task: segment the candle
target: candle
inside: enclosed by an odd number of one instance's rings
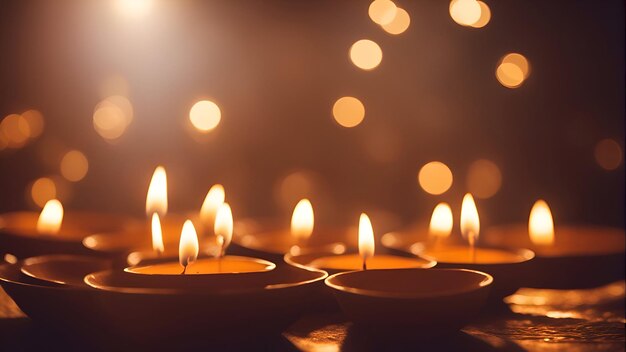
[[[290,264],[299,266],[310,267],[325,270],[329,272],[336,272],[354,270],[377,269],[406,268],[426,268],[434,266],[435,262],[419,258],[411,258],[388,255],[374,255],[375,251],[375,244],[373,230],[371,222],[368,216],[364,213],[362,213],[359,220],[358,237],[359,254],[343,254],[342,248],[339,248],[333,252],[316,250],[306,251],[297,254],[289,253],[285,256],[285,261]]]

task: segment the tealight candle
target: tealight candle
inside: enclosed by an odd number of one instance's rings
[[[420,258],[412,258],[389,255],[374,255],[375,249],[375,244],[373,230],[369,217],[364,213],[360,215],[358,235],[359,254],[345,254],[340,250],[333,252],[314,251],[295,254],[289,253],[285,255],[285,261],[289,264],[320,269],[334,273],[344,271],[374,269],[413,268],[427,268],[435,265],[434,261],[427,260]]]
[[[537,200],[531,209],[527,225],[517,224],[494,227],[485,233],[485,242],[492,245],[529,248],[535,252],[537,257],[533,264],[533,275],[528,277],[527,286],[533,287],[556,288],[576,288],[595,287],[624,278],[624,261],[625,241],[626,237],[623,229],[594,226],[558,226],[556,232],[551,211],[547,203],[542,200]]]

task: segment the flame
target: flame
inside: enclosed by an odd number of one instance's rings
[[[222,254],[229,245],[231,241],[233,232],[233,218],[231,209],[228,203],[223,203],[219,208],[217,212],[214,227],[214,231],[216,235],[221,243],[222,247]]]
[[[194,226],[191,220],[186,220],[183,226],[180,239],[179,246],[179,261],[182,266],[186,266],[196,260],[199,252],[199,244],[197,234]]]
[[[440,203],[434,208],[430,222],[429,231],[430,235],[436,237],[440,237],[444,238],[450,236],[453,226],[453,219],[452,212],[450,207],[446,202]]]
[[[543,200],[536,201],[531,210],[529,218],[529,235],[533,244],[538,245],[552,245],[554,242],[554,227],[552,215],[548,204]]]
[[[200,218],[204,224],[212,224],[215,220],[216,214],[220,207],[225,201],[225,192],[224,187],[220,184],[214,184],[209,190],[205,198],[200,211]]]
[[[361,257],[365,260],[370,257],[374,256],[375,248],[375,244],[373,230],[371,222],[368,216],[364,212],[360,216],[358,234],[358,243],[359,253]]]
[[[314,226],[314,214],[312,206],[308,199],[301,199],[297,204],[294,209],[293,214],[291,220],[291,231],[292,235],[296,237],[300,241],[308,239],[312,233]]]
[[[147,194],[146,203],[146,213],[149,217],[153,213],[158,213],[162,217],[166,215],[168,210],[167,187],[167,179],[165,170],[162,166],[158,166],[155,170],[152,177]]]
[[[478,212],[473,198],[471,194],[467,193],[464,197],[462,202],[461,213],[460,225],[462,234],[464,238],[468,239],[470,243],[477,240],[479,235],[480,229],[480,222]]]
[[[164,251],[164,246],[163,242],[162,229],[160,219],[158,213],[153,213],[152,218],[151,224],[152,236],[152,242],[153,250],[161,255]]]
[[[56,199],[52,199],[47,202],[43,208],[38,219],[36,227],[39,233],[50,234],[57,234],[59,231],[62,223],[64,212],[63,207],[60,201]]]

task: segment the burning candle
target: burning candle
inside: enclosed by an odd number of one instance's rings
[[[304,251],[298,254],[288,253],[285,257],[285,261],[292,265],[308,267],[319,269],[331,272],[336,272],[353,270],[407,268],[426,268],[434,266],[435,262],[418,258],[412,258],[389,255],[374,255],[375,251],[375,245],[373,229],[369,217],[364,213],[362,213],[359,220],[358,239],[358,247],[359,253],[349,254],[343,254],[342,250],[334,253],[314,250],[308,252]]]
[[[225,192],[224,187],[220,184],[215,184],[209,189],[201,207],[199,215],[199,218],[202,225],[203,231],[205,234],[211,232],[213,229],[216,215],[220,207],[225,201]]]

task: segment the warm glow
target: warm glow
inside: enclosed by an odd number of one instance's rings
[[[192,124],[198,131],[203,132],[208,132],[214,129],[220,123],[221,117],[221,113],[220,109],[217,104],[211,101],[206,100],[202,100],[194,104],[190,110],[189,114],[189,118]]]
[[[364,70],[371,70],[377,67],[381,63],[382,59],[382,51],[379,45],[373,41],[367,39],[363,39],[354,43],[350,49],[350,57],[354,65]]]
[[[27,124],[29,130],[30,138],[35,138],[39,136],[43,132],[44,126],[44,119],[42,113],[37,110],[32,109],[28,110],[21,114],[24,120]]]
[[[372,21],[380,25],[386,25],[392,23],[397,15],[397,7],[392,1],[388,0],[374,0],[370,5],[368,9],[368,13]]]
[[[451,208],[447,203],[439,203],[434,209],[431,217],[429,229],[429,234],[434,237],[448,237],[451,233],[453,226],[453,217],[452,213]]]
[[[522,55],[518,53],[509,53],[501,59],[496,71],[496,76],[499,82],[504,86],[508,88],[516,88],[520,86],[530,74],[530,65],[527,59]]]
[[[154,0],[115,0],[116,7],[120,14],[128,17],[135,18],[146,16],[151,11],[153,6]]]
[[[476,28],[481,28],[487,25],[489,22],[491,18],[491,13],[490,9],[487,4],[481,1],[477,1],[480,6],[481,12],[481,13],[480,17],[478,21],[470,25],[471,27]]]
[[[162,166],[158,166],[155,170],[152,177],[147,194],[146,203],[146,213],[149,217],[153,213],[158,213],[162,217],[166,215],[168,210],[167,185],[167,179],[165,170]]]
[[[4,256],[4,261],[10,264],[15,264],[18,262],[18,258],[15,256],[9,253],[6,253]]]
[[[300,241],[303,241],[309,238],[313,231],[314,225],[314,214],[313,210],[312,205],[308,199],[301,199],[297,204],[294,209],[291,220],[291,231],[292,235]]]
[[[132,121],[133,117],[133,109],[131,104],[128,99],[122,96],[110,96],[99,103],[94,110],[93,119],[94,128],[98,134],[106,140],[113,141],[121,137],[124,133]]]
[[[0,133],[6,141],[7,146],[11,148],[21,148],[26,144],[31,136],[31,132],[30,127],[26,119],[22,115],[14,114],[10,114],[3,119],[0,123]]]
[[[360,216],[358,232],[358,247],[360,256],[362,257],[364,261],[373,256],[375,251],[375,243],[372,225],[370,220],[368,216],[363,212]]]
[[[478,238],[480,230],[480,222],[478,212],[472,195],[468,193],[464,197],[462,202],[461,213],[460,226],[463,237],[469,240],[470,243],[475,242]]]
[[[37,232],[44,234],[54,234],[58,233],[61,227],[62,222],[64,213],[62,205],[60,201],[56,199],[52,199],[47,202],[42,210],[38,219],[37,226]]]
[[[478,22],[481,18],[481,7],[479,3],[475,0],[451,0],[449,8],[450,15],[455,22],[461,25],[470,26]]]
[[[33,182],[31,189],[31,196],[35,204],[36,204],[40,207],[43,207],[48,201],[56,197],[57,195],[56,185],[52,179],[46,177],[40,178]]]
[[[397,8],[397,12],[395,18],[389,23],[381,26],[387,33],[395,35],[401,34],[407,30],[410,24],[410,16],[407,11],[401,8]]]
[[[179,261],[181,265],[186,266],[196,260],[199,252],[199,243],[196,231],[194,226],[191,220],[186,220],[183,226],[180,238],[179,247]]]
[[[363,120],[365,116],[365,110],[364,106],[360,100],[354,97],[347,96],[341,98],[336,101],[333,107],[333,114],[334,118],[341,126],[349,128],[354,127],[360,124]]]
[[[529,218],[529,227],[528,229],[530,238],[533,244],[538,245],[551,245],[554,241],[554,227],[552,215],[548,204],[543,200],[536,201],[531,210]]]
[[[510,53],[506,55],[501,59],[501,63],[510,63],[518,67],[522,71],[524,78],[528,77],[530,73],[530,65],[527,59],[522,55],[518,53]]]
[[[421,187],[429,194],[438,195],[447,191],[451,186],[453,182],[453,176],[451,171],[446,164],[438,161],[434,161],[426,164],[420,169],[418,176],[418,180]]]
[[[164,247],[161,224],[159,216],[157,213],[153,213],[152,217],[151,222],[152,242],[153,250],[158,253],[164,253]]]
[[[486,199],[495,195],[500,189],[502,181],[502,176],[499,167],[491,161],[484,159],[480,159],[475,161],[470,165],[467,177],[467,189],[478,198]]]
[[[594,151],[594,155],[596,161],[600,167],[606,170],[615,170],[621,165],[623,156],[622,149],[619,143],[612,139],[604,139],[596,144]]]
[[[205,198],[200,211],[200,218],[204,224],[212,224],[215,220],[216,215],[219,208],[225,201],[225,192],[224,187],[220,184],[214,184],[209,190]]]
[[[63,157],[61,161],[60,168],[61,173],[64,178],[70,181],[75,182],[79,181],[85,177],[87,173],[88,169],[88,161],[84,154],[77,150],[73,150],[66,153]]]
[[[233,232],[233,218],[231,209],[228,203],[224,203],[220,206],[216,215],[214,227],[215,234],[220,240],[222,248],[222,255],[225,251],[229,245],[231,241]]]

